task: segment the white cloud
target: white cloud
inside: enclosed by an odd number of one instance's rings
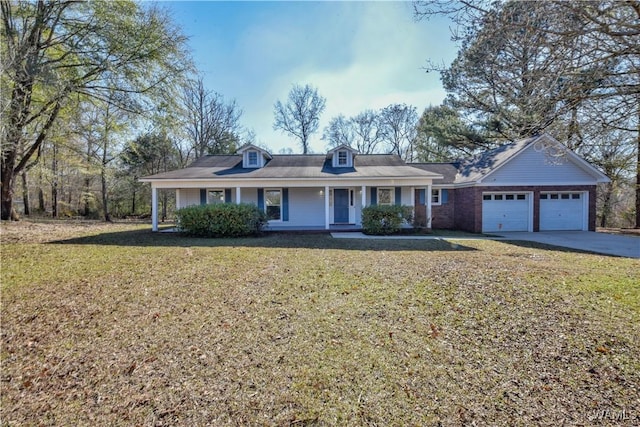
[[[251,54],[252,49],[258,62],[267,61],[264,69],[275,71],[273,75],[264,75],[261,82],[246,82],[254,89],[239,100],[245,109],[244,122],[256,131],[258,141],[267,144],[275,153],[284,147],[291,147],[299,153],[295,140],[272,129],[273,105],[278,98],[284,101],[293,83],[312,83],[327,100],[327,107],[322,117],[320,130],[312,139],[312,149],[317,152],[325,151],[325,143],[320,139],[323,127],[337,114],[354,115],[366,109],[377,109],[393,103],[405,103],[417,107],[419,112],[430,104],[439,104],[445,96],[437,75],[424,73],[421,69],[427,59],[450,61],[455,53],[450,44],[446,27],[414,22],[406,3],[358,3],[342,10],[340,25],[336,26],[322,16],[317,17],[319,24],[307,31],[323,31],[310,33],[303,40],[291,38],[300,35],[299,31],[263,28],[259,31],[250,33],[244,47]],[[318,55],[330,59],[332,54],[321,49],[335,49],[337,55],[349,55],[341,64],[328,63],[326,67],[318,65]],[[331,7],[341,7],[341,3],[333,3]],[[323,32],[331,34],[328,41]],[[343,44],[334,44],[343,39]]]

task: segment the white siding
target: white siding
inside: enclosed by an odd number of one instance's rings
[[[191,189],[180,189],[180,204],[179,208],[194,205],[200,205],[200,189]]]
[[[257,189],[253,188],[241,188],[241,202],[244,203],[250,203],[256,205],[257,205]]]
[[[518,155],[483,180],[483,183],[491,185],[514,185],[557,184],[596,184],[596,179],[574,163],[567,157],[559,164],[555,164],[542,152],[538,152],[531,146]]]
[[[289,221],[280,223],[283,226],[324,226],[325,219],[324,214],[324,194],[320,193],[321,188],[289,188]]]

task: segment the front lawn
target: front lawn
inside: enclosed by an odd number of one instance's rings
[[[275,235],[245,239],[202,239],[150,232],[148,225],[2,223],[2,270],[0,419],[3,425],[439,425],[632,425],[640,422],[640,261],[556,250],[529,243],[516,244],[481,240],[342,240],[323,235]]]

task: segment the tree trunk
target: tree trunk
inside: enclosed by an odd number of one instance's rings
[[[167,209],[168,197],[167,192],[168,191],[164,190],[162,192],[162,214],[161,219],[163,223],[166,219],[167,215]]]
[[[609,216],[611,212],[611,204],[613,189],[614,188],[613,183],[607,183],[609,184],[604,184],[602,188],[604,193],[602,211],[600,223],[600,227],[606,227]]]
[[[15,220],[18,218],[14,216],[13,205],[13,185],[14,183],[13,166],[7,164],[8,162],[3,161],[1,174],[2,176],[1,199],[0,203],[1,207],[1,220]]]
[[[57,219],[58,215],[58,204],[57,206],[58,201],[57,180],[55,178],[52,184],[52,195],[51,193],[52,201],[52,217]]]
[[[53,143],[52,158],[52,172],[53,178],[51,186],[52,195],[51,193],[52,201],[52,217],[57,219],[58,215],[58,185],[57,162],[57,146]]]
[[[38,204],[39,208],[38,208],[43,214],[46,210],[46,208],[45,201],[44,192],[41,187],[39,188],[38,189]]]
[[[131,208],[131,215],[135,215],[136,203],[136,195],[135,182],[134,184],[132,193]]]
[[[635,207],[636,212],[635,219],[635,228],[640,229],[640,125],[639,128],[639,133],[637,139],[638,139],[637,144],[637,155],[636,176]]]
[[[102,198],[104,217],[105,222],[111,222],[111,219],[108,206],[107,182],[106,175],[106,166],[103,165],[101,173],[101,182]]]
[[[24,206],[24,215],[29,217],[30,213],[30,200],[28,188],[28,175],[26,170],[21,173],[22,179],[23,204]]]
[[[637,148],[636,179],[635,204],[635,228],[640,229],[640,95],[638,98],[639,104],[637,105],[638,111],[638,127],[636,135],[637,141]]]

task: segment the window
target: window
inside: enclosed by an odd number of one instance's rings
[[[393,203],[393,190],[390,188],[379,188],[378,191],[378,204],[381,205],[392,205]]]
[[[258,166],[258,153],[255,151],[249,151],[248,154],[248,165],[251,166]]]
[[[281,220],[282,216],[281,213],[281,190],[277,189],[273,189],[269,190],[265,190],[265,211],[267,215],[267,220]]]
[[[578,193],[573,193],[572,195],[571,193],[571,198],[574,199],[580,199],[580,194]]]
[[[207,203],[210,204],[218,204],[225,203],[225,197],[224,190],[209,190],[208,193],[208,198]]]
[[[337,161],[338,166],[347,166],[347,151],[338,151],[338,163]]]
[[[526,200],[526,195],[524,194],[518,194],[517,196],[517,200]]]
[[[515,200],[515,195],[513,194],[506,194],[505,196],[505,200]]]
[[[550,199],[555,200],[559,198],[559,195],[557,194],[550,194]]]
[[[501,194],[495,194],[494,196],[494,200],[503,200],[503,195]]]
[[[540,197],[541,200],[545,200],[548,199],[548,195],[546,194],[541,194]]]
[[[352,188],[349,192],[350,201],[348,205],[352,207],[355,206],[355,196],[354,191]]]
[[[434,205],[440,205],[441,203],[441,190],[439,189],[432,189],[431,194],[431,203]]]
[[[568,194],[561,194],[561,199],[567,200],[570,199],[570,195]]]

